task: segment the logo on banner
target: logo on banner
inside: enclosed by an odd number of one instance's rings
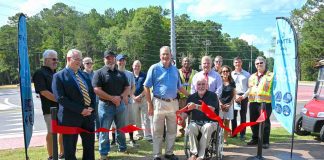
[[[289,106],[289,105],[293,105],[289,103],[291,103],[293,98],[292,97],[291,93],[287,92],[286,92],[283,97],[281,91],[277,91],[275,94],[275,98],[276,104],[274,107],[274,111],[275,110],[277,114],[281,114],[285,116],[289,116],[291,114],[291,110]]]

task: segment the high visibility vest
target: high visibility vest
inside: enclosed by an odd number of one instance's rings
[[[197,73],[197,71],[192,69],[191,74],[190,74],[188,82],[186,84],[184,76],[181,70],[182,69],[178,69],[181,81],[181,82],[183,86],[187,91],[189,94],[191,90],[191,85],[193,76]],[[179,92],[180,98],[185,98],[186,96],[184,94],[180,93]]]
[[[267,71],[265,75],[258,81],[258,78],[257,73],[252,74],[249,79],[249,84],[250,90],[248,98],[249,98],[249,102],[256,102],[260,103],[263,102],[267,103],[271,103],[271,97],[273,78],[273,73],[269,71]]]

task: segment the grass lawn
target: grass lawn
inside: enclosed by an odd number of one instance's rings
[[[137,141],[139,145],[138,147],[128,147],[128,154],[122,153],[117,153],[117,147],[112,147],[112,150],[110,154],[110,159],[121,159],[134,160],[147,159],[151,159],[152,155],[151,154],[152,149],[152,145],[146,141],[142,140],[143,141]],[[291,135],[282,128],[273,128],[271,131],[271,135],[270,139],[271,143],[282,142],[291,142]],[[1,160],[20,160],[25,159],[24,149],[13,149],[11,150],[1,150],[0,153]],[[31,160],[43,160],[47,158],[47,153],[45,147],[31,147],[28,152]],[[246,145],[246,142],[242,142],[237,138],[228,138],[228,144],[223,147],[241,147]],[[184,143],[183,142],[183,137],[176,142],[175,148],[175,152],[179,153],[184,155],[183,148]],[[313,140],[315,136],[297,136],[295,133],[295,140]],[[77,152],[77,156],[80,160],[82,156],[82,146],[78,144]],[[98,148],[98,144],[96,141],[96,149],[95,153],[97,158],[99,158]],[[249,138],[251,137],[251,133],[250,129],[247,129],[247,133],[246,137]]]

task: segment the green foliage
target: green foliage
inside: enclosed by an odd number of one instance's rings
[[[50,8],[45,8],[37,14],[31,17],[27,17],[28,41],[28,45],[31,74],[42,65],[42,53],[47,49],[54,49],[59,53],[58,57],[60,61],[58,69],[62,69],[65,65],[65,55],[69,49],[76,48],[83,52],[83,57],[87,56],[93,58],[94,62],[94,69],[98,69],[102,67],[103,63],[103,52],[106,50],[112,50],[118,53],[123,53],[129,55],[127,66],[129,70],[133,61],[137,59],[141,61],[144,72],[154,63],[159,62],[159,50],[161,46],[170,45],[170,10],[162,8],[158,6],[151,6],[146,8],[130,9],[125,8],[117,11],[112,8],[108,8],[104,14],[99,14],[94,8],[88,13],[82,13],[63,3],[56,3]],[[201,57],[207,53],[213,57],[220,55],[225,58],[225,64],[232,65],[232,58],[239,55],[245,59],[249,59],[252,49],[252,54],[254,58],[263,53],[253,46],[248,45],[246,41],[236,38],[232,38],[227,34],[221,32],[222,28],[221,24],[209,20],[201,21],[191,20],[187,14],[176,16],[177,56],[178,65],[182,56],[191,56],[194,60],[194,66],[197,70]],[[9,24],[0,28],[0,75],[4,78],[0,79],[0,84],[9,84],[18,82],[17,45],[17,28],[18,18],[20,13],[9,18]],[[210,41],[210,44],[206,46],[206,40]],[[244,63],[244,67],[248,67],[248,63]]]
[[[323,40],[324,34],[324,9],[323,11],[324,5],[320,1],[316,0],[308,0],[304,6],[299,10],[294,10],[291,17],[292,21],[296,27],[299,37],[299,54],[301,74],[301,80],[315,80],[317,76],[318,70],[313,67],[316,62],[324,58],[324,51],[323,53],[324,45],[324,38]]]

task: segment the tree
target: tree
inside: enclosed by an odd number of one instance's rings
[[[324,35],[324,25],[323,23],[324,19],[323,2],[316,0],[308,0],[304,6],[300,10],[297,9],[292,12],[291,19],[297,31],[299,38],[299,56],[300,62],[301,76],[302,80],[315,80],[317,75],[317,70],[313,67],[314,63],[324,57],[323,49],[324,43],[323,39]]]

